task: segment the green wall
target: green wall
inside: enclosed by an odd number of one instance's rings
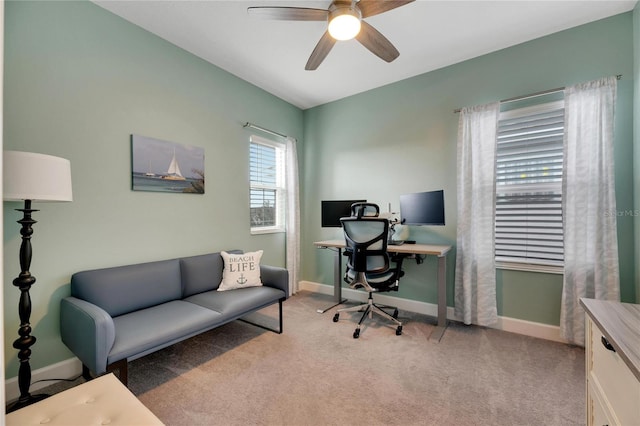
[[[393,212],[398,210],[400,193],[445,189],[446,227],[413,227],[411,238],[424,243],[456,243],[456,146],[458,117],[452,110],[623,73],[623,79],[618,82],[618,94],[615,148],[617,207],[620,212],[633,210],[633,39],[632,13],[627,13],[535,40],[305,111],[304,198],[305,218],[303,240],[303,279],[328,284],[333,283],[332,252],[314,249],[312,241],[340,237],[339,230],[320,228],[319,206],[322,199],[365,198],[384,207],[391,203]],[[500,315],[549,324],[558,324],[562,275],[504,271],[497,273],[498,310]],[[622,299],[629,302],[635,300],[634,267],[634,217],[627,215],[618,220]],[[426,286],[425,280],[436,275],[436,260],[430,259],[424,266],[410,263],[397,296],[436,303],[435,281]],[[449,256],[448,302],[452,306],[454,254]]]
[[[34,151],[63,157],[71,160],[74,202],[35,205],[40,211],[34,214],[33,259],[30,270],[37,279],[31,293],[33,305],[31,320],[37,343],[33,348],[32,369],[37,369],[72,357],[59,338],[59,300],[69,293],[70,274],[80,270],[184,256],[234,248],[265,250],[264,263],[284,266],[284,234],[249,235],[248,191],[248,131],[241,126],[246,120],[301,139],[303,131],[303,111],[88,2],[6,2],[4,98],[4,147],[8,150]],[[206,193],[202,195],[137,192],[131,191],[130,134],[134,133],[201,147],[205,150]],[[4,306],[6,378],[17,375],[17,351],[12,348],[19,324],[17,309],[19,291],[9,283],[19,274],[18,255],[20,240],[18,220],[20,203],[4,202]]]
[[[640,303],[640,261],[637,261],[640,250],[640,3],[638,3],[634,9],[633,14],[633,44],[634,72],[633,76],[634,80],[634,125],[634,132],[634,203],[636,215],[635,218],[635,242],[636,252],[634,257],[636,268],[636,303]]]

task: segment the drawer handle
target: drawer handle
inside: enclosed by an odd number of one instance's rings
[[[613,352],[616,352],[615,349],[608,341],[603,335],[601,338],[601,341],[604,347],[609,350]]]

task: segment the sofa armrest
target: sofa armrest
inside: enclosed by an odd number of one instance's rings
[[[261,275],[261,280],[264,285],[282,290],[285,294],[285,298],[289,298],[289,277],[288,270],[284,268],[271,266],[267,265],[260,265]]]
[[[106,373],[107,359],[115,340],[115,328],[113,320],[109,314],[99,307],[83,300],[73,297],[66,297],[61,300],[60,325],[60,330],[63,343],[80,359],[83,364],[96,374]]]

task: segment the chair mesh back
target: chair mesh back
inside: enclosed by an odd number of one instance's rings
[[[348,267],[358,272],[376,273],[383,272],[389,269],[389,257],[387,253],[388,223],[388,219],[378,218],[355,218],[342,218],[341,220],[344,231],[346,244],[346,251],[349,256]]]

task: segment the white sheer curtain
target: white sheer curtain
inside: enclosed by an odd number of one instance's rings
[[[457,197],[458,205],[457,246],[455,284],[455,314],[467,324],[492,325],[497,321],[495,260],[494,254],[495,178],[497,132],[500,104],[496,103],[473,107],[463,108],[460,113],[458,133],[457,158]]]
[[[564,225],[564,272],[560,327],[562,336],[572,343],[584,346],[584,311],[579,305],[579,299],[583,297],[610,300],[619,300],[619,272],[616,218],[616,206],[614,181],[613,132],[617,82],[614,76],[572,86],[565,89],[565,131],[563,197]]]
[[[287,137],[286,144],[286,183],[287,193],[286,200],[287,204],[286,213],[286,267],[289,273],[289,295],[295,294],[298,290],[300,267],[300,219],[299,196],[298,160],[297,158],[296,139],[292,137]]]

